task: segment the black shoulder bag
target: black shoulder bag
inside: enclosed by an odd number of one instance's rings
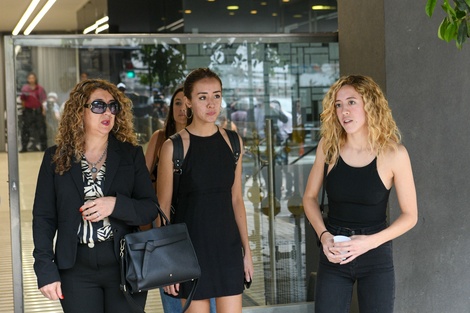
[[[194,281],[191,291],[183,308],[183,312],[189,307],[196,288],[201,272],[197,258],[185,224],[184,223],[170,224],[168,219],[158,206],[159,213],[162,220],[166,222],[166,226],[156,227],[145,231],[130,233],[124,236],[121,240],[120,250],[121,266],[121,283],[120,287],[135,313],[141,313],[145,311],[136,303],[130,294],[154,289],[188,281]]]

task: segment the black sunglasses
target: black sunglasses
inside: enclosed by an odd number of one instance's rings
[[[111,114],[115,115],[119,113],[121,109],[119,102],[113,101],[109,103],[108,104],[101,100],[95,100],[89,104],[85,104],[85,107],[90,108],[92,113],[99,114],[103,114],[106,110],[108,107],[110,110]]]

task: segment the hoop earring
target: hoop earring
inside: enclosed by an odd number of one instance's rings
[[[192,108],[188,108],[185,112],[185,117],[186,115],[187,119],[189,119],[193,117],[193,113],[191,109]],[[187,115],[187,112],[190,111],[190,116]]]

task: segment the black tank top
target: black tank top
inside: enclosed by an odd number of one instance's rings
[[[360,228],[374,226],[386,221],[386,212],[387,204],[390,192],[384,185],[378,174],[377,167],[377,157],[369,164],[363,167],[352,167],[345,163],[340,156],[338,162],[328,174],[326,180],[326,190],[328,197],[329,210],[328,217],[330,224],[343,227],[354,228]]]

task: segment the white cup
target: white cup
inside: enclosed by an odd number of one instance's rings
[[[351,240],[351,238],[346,236],[341,235],[338,235],[334,236],[334,241],[335,243],[340,242],[346,242]],[[342,261],[346,260],[346,258],[343,258]],[[348,252],[346,252],[341,253],[344,254]]]
[[[344,242],[352,240],[350,239],[352,238],[345,236],[341,235],[337,235],[335,236],[334,237],[334,241],[335,243],[340,242]]]

